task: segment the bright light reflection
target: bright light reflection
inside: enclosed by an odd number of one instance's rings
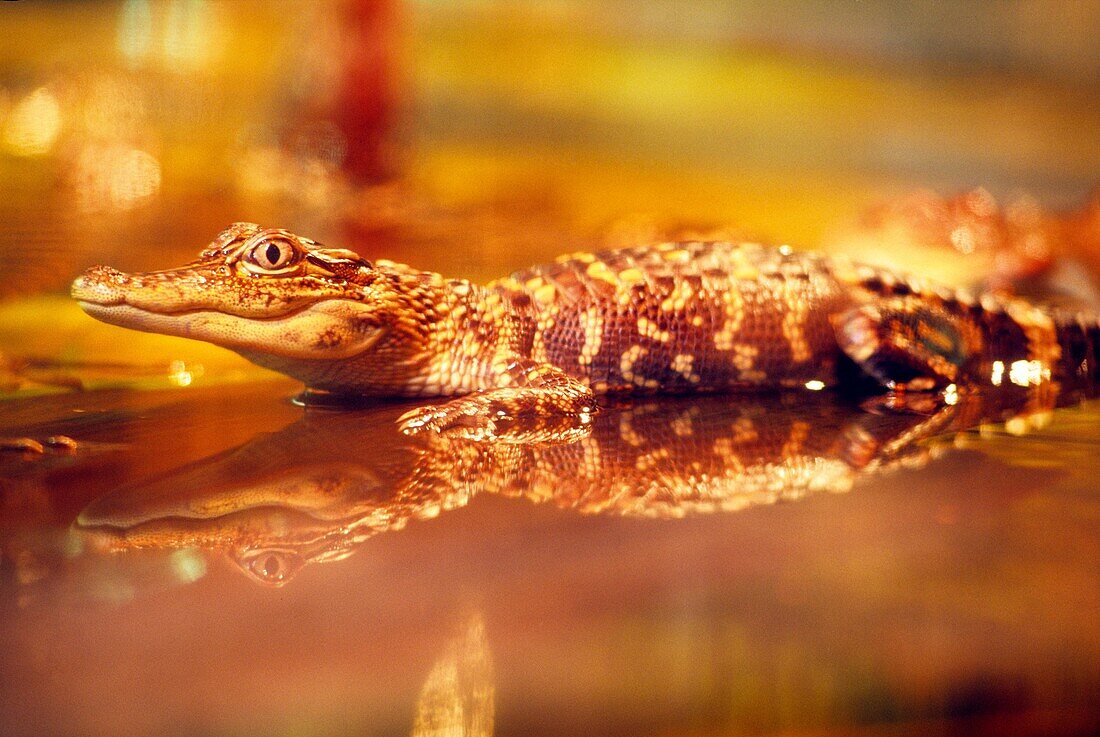
[[[993,362],[992,366],[991,383],[995,386],[1001,386],[1003,378],[1005,367],[1003,362],[998,360]]]
[[[812,391],[819,391],[825,389],[825,384],[823,381],[814,379],[806,382],[805,385],[806,388]]]
[[[1045,373],[1043,365],[1041,361],[1033,360],[1018,360],[1011,363],[1009,370],[1009,378],[1012,383],[1022,387],[1040,384],[1043,381]]]
[[[128,0],[120,7],[117,29],[117,44],[119,52],[131,63],[135,63],[147,57],[151,49],[153,24],[152,15],[149,0]]]
[[[60,106],[55,96],[45,88],[39,88],[15,105],[4,126],[4,143],[13,154],[20,156],[34,156],[46,154],[52,149],[61,127],[61,113]]]
[[[956,405],[959,399],[957,391],[957,386],[954,384],[950,384],[944,389],[943,396],[944,402],[948,405]]]
[[[412,733],[413,737],[490,737],[494,732],[495,706],[495,688],[493,666],[481,615],[475,614],[456,638],[449,643],[430,671],[420,693]]]
[[[161,184],[161,170],[159,161],[147,152],[122,146],[105,146],[89,145],[80,153],[75,162],[72,176],[85,210],[92,211],[130,209],[158,191]]]
[[[218,41],[220,29],[209,0],[167,0],[155,4],[147,0],[126,0],[120,7],[116,28],[116,46],[121,56],[132,66],[141,66],[158,61],[171,71],[194,71],[212,59],[212,52]]]
[[[210,10],[205,0],[176,0],[169,5],[163,42],[163,52],[166,62],[172,67],[196,68],[209,57],[212,34],[212,22]]]
[[[177,578],[183,583],[192,583],[203,577],[206,573],[207,569],[206,561],[199,551],[191,548],[174,551],[171,556],[171,566]]]
[[[185,387],[191,385],[194,379],[201,376],[203,372],[203,365],[187,366],[184,361],[176,360],[171,362],[169,369],[169,380],[178,386]]]
[[[974,235],[970,228],[966,226],[960,226],[952,231],[950,235],[950,239],[955,248],[960,252],[964,254],[970,254],[974,252],[976,247]]]
[[[193,378],[192,373],[188,371],[184,362],[178,360],[171,363],[169,369],[169,377],[171,381],[179,386],[189,386],[192,382]]]

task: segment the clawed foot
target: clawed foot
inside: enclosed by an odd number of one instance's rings
[[[397,419],[399,431],[408,435],[429,431],[446,436],[478,441],[493,441],[515,443],[548,442],[571,442],[590,435],[594,408],[574,414],[537,414],[518,413],[503,403],[484,397],[464,397],[444,404],[419,407],[405,413]]]

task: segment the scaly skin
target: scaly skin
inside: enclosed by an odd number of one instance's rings
[[[234,350],[254,362],[302,380],[311,389],[342,394],[457,398],[440,405],[418,408],[401,419],[406,433],[429,429],[472,438],[542,439],[587,433],[598,394],[753,390],[832,387],[861,372],[893,390],[973,389],[988,384],[1057,381],[1091,385],[1096,375],[1100,330],[1095,317],[1047,312],[1019,299],[980,298],[836,258],[747,244],[671,243],[568,256],[482,287],[384,260],[371,264],[349,251],[332,249],[286,232],[238,222],[221,234],[193,263],[174,270],[131,275],[96,266],[74,282],[72,293],[90,315],[121,326],[205,340]],[[547,417],[562,421],[546,432],[538,428]]]

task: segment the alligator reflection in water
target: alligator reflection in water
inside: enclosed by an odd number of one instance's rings
[[[354,412],[308,411],[303,418],[279,432],[258,437],[243,446],[184,467],[151,482],[123,487],[89,505],[77,519],[77,528],[100,547],[110,550],[195,547],[225,552],[256,580],[277,586],[286,582],[307,563],[344,559],[369,537],[467,505],[476,493],[520,496],[583,514],[605,514],[663,518],[728,511],[802,497],[818,491],[846,492],[860,476],[927,459],[928,449],[922,440],[1012,416],[1040,414],[1054,407],[1055,384],[962,399],[925,414],[911,409],[869,412],[829,395],[665,398],[606,409],[598,414],[590,436],[570,443],[503,444],[452,439],[432,434],[410,438],[390,430],[402,407],[390,405]]]

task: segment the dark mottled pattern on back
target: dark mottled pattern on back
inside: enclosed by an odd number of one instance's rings
[[[515,274],[505,285],[513,294],[518,290],[529,296],[541,334],[535,339],[536,360],[546,360],[600,390],[686,391],[797,385],[813,380],[834,384],[838,351],[829,317],[855,304],[859,296],[838,282],[829,260],[756,246],[724,243],[673,243],[592,254],[581,254]]]
[[[836,384],[842,354],[856,352],[838,345],[837,325],[851,309],[863,307],[877,318],[876,306],[889,305],[895,313],[911,315],[908,326],[883,318],[872,337],[888,342],[891,330],[913,330],[913,341],[934,347],[936,338],[971,336],[959,361],[961,381],[1003,379],[1014,362],[1041,360],[1055,378],[1093,381],[1098,371],[1096,318],[1039,310],[1017,299],[974,298],[923,280],[840,259],[757,245],[721,243],[667,243],[605,252],[574,254],[515,274],[490,286],[503,292],[536,322],[531,357],[554,365],[598,391],[704,391]],[[937,321],[920,316],[919,309],[944,316]]]

